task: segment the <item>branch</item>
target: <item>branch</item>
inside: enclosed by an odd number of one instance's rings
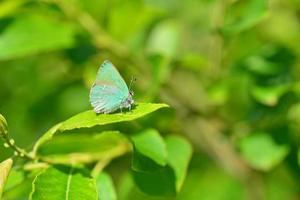
[[[25,150],[21,148],[16,145],[14,139],[10,138],[8,132],[7,126],[7,122],[5,118],[0,114],[0,135],[1,139],[5,142],[4,145],[6,148],[10,148],[14,150],[15,155],[22,156],[20,157],[25,157],[30,160],[34,160],[34,157],[31,155]]]

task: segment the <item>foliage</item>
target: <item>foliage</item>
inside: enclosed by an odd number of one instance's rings
[[[300,116],[300,92],[299,71],[300,47],[299,0],[202,0],[167,0],[163,1],[153,0],[3,0],[0,4],[0,114],[0,136],[3,140],[0,146],[0,191],[4,200],[25,199],[60,198],[67,190],[70,198],[84,190],[83,199],[109,199],[133,200],[173,199],[186,200],[209,199],[215,200],[254,199],[262,200],[295,199],[300,198],[299,183],[300,150],[299,146]],[[106,58],[113,62],[128,84],[132,76],[138,79],[132,86],[137,104],[131,112],[97,115],[89,108],[89,92],[99,66]],[[141,102],[165,102],[165,104]],[[45,184],[54,186],[44,188]],[[78,192],[78,183],[82,189]]]
[[[148,173],[155,173],[160,170],[160,175],[167,176],[171,173],[175,173],[176,179],[168,180],[168,184],[176,185],[176,188],[179,190],[185,177],[187,168],[192,152],[190,144],[177,136],[173,136],[170,148],[168,149],[169,139],[164,140],[155,129],[150,130],[150,135],[144,132],[133,135],[131,140],[129,135],[124,135],[117,131],[102,131],[98,128],[91,131],[92,127],[101,125],[131,121],[148,114],[160,108],[167,107],[167,104],[138,103],[134,109],[125,113],[102,114],[98,115],[92,111],[87,111],[76,115],[65,121],[58,124],[45,133],[36,143],[33,148],[33,151],[28,153],[24,150],[16,146],[12,140],[7,137],[2,137],[6,141],[8,145],[15,149],[16,154],[20,154],[21,157],[26,156],[29,160],[30,166],[28,170],[35,169],[36,173],[33,180],[29,199],[108,199],[115,198],[115,194],[114,189],[108,174],[102,174],[103,168],[113,159],[131,151],[134,144],[133,154],[138,156],[134,156],[132,169],[137,175],[139,170],[134,163],[139,163],[140,169],[148,168],[148,163],[154,163],[159,161],[159,159],[163,159],[163,167],[167,162],[167,155],[172,160],[168,169],[173,171],[162,171],[158,168],[149,170]],[[9,159],[0,165],[2,173],[1,180],[5,180],[0,184],[2,192],[12,164],[12,159]],[[153,181],[152,177],[140,177],[135,183],[143,189],[146,182]],[[154,185],[147,185],[148,191],[144,191],[150,193],[160,182],[160,177],[153,182]],[[152,150],[157,139],[163,148],[163,152]],[[177,151],[171,148],[182,146],[185,151]],[[173,160],[177,156],[184,156],[184,158],[179,160]],[[156,195],[163,195],[167,192],[163,190]],[[90,169],[89,163],[94,163],[94,168]],[[1,131],[1,134],[8,136],[7,132]],[[107,186],[109,190],[101,193]],[[67,133],[71,130],[75,130],[73,133]],[[21,182],[27,181],[25,177]],[[18,198],[25,197],[20,195]],[[146,157],[147,162],[144,161]]]

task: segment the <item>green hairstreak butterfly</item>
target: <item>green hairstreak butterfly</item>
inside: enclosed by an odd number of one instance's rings
[[[96,79],[90,91],[90,102],[93,108],[96,113],[110,113],[115,111],[119,109],[122,111],[123,108],[127,108],[131,109],[131,107],[134,103],[133,96],[133,92],[129,90],[124,80],[118,71],[115,67],[110,61],[106,60],[100,67],[96,76]]]

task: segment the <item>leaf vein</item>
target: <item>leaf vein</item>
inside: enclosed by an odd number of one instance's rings
[[[66,198],[64,199],[69,200],[69,196],[70,188],[71,181],[74,168],[71,168],[69,173],[68,176],[67,184],[66,193]]]

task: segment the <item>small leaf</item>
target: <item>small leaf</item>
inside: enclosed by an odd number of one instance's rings
[[[39,175],[35,179],[33,183],[33,188],[30,197],[31,200],[50,200],[59,199],[64,200],[62,199],[91,200],[98,200],[98,195],[95,182],[90,176],[86,170],[78,168],[71,168],[63,166],[53,166],[45,170]]]
[[[275,143],[269,134],[263,133],[260,133],[256,134],[252,134],[247,137],[242,139],[239,146],[240,146],[241,154],[246,161],[254,168],[259,170],[268,171],[270,170],[277,165],[285,158],[289,151],[289,150],[288,146],[284,145],[280,145]]]
[[[289,90],[290,86],[288,85],[280,85],[278,86],[268,86],[270,87],[255,86],[251,91],[252,94],[255,99],[259,102],[265,105],[270,106],[276,106],[281,96],[283,95]]]
[[[260,75],[271,76],[277,75],[281,73],[283,73],[284,68],[285,69],[284,65],[283,65],[269,61],[263,57],[261,56],[256,55],[250,57],[245,60],[246,67],[251,71],[255,73]]]
[[[133,170],[138,171],[149,171],[154,170],[162,166],[165,166],[167,162],[167,151],[165,143],[163,139],[157,131],[153,129],[149,129],[144,131],[143,132],[136,135],[131,138],[133,142],[134,148],[133,160],[132,165]]]
[[[98,192],[99,196],[99,200],[117,200],[117,196],[113,182],[111,178],[108,173],[102,172],[97,178],[96,182],[97,184]]]
[[[5,30],[0,36],[0,60],[12,59],[23,56],[31,55],[42,52],[64,48],[71,47],[74,43],[74,34],[73,30],[69,25],[61,23],[45,17],[37,16],[31,15],[33,16],[25,16],[18,18],[10,25]]]
[[[156,170],[147,172],[143,171],[132,171],[133,177],[136,184],[140,189],[142,191],[148,194],[156,196],[175,196],[180,190],[186,175],[188,165],[190,161],[192,154],[192,150],[191,146],[187,141],[180,137],[176,136],[167,137],[166,142],[168,153],[167,161],[167,165],[163,166]]]
[[[48,162],[52,163],[69,164],[89,163],[103,158],[107,159],[122,155],[127,152],[131,149],[131,144],[125,136],[121,134],[117,131],[105,131],[107,132],[89,134],[81,133],[60,134],[40,146],[37,152],[37,156]]]
[[[9,158],[9,159],[6,160],[0,163],[0,199],[1,199],[5,184],[7,179],[13,163],[13,160]]]
[[[176,181],[176,189],[178,193],[180,189],[181,188],[183,183],[186,176],[188,165],[191,159],[192,155],[192,148],[190,144],[184,139],[180,137],[176,136],[168,136],[166,140],[167,147],[168,151],[168,162],[170,166],[171,166],[175,173]]]

